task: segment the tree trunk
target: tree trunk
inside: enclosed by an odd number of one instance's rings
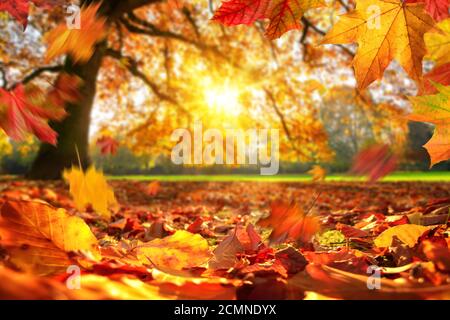
[[[97,78],[104,54],[104,44],[99,44],[91,59],[86,63],[82,65],[78,64],[74,65],[68,60],[66,64],[66,71],[77,75],[81,78],[83,82],[79,90],[80,94],[80,100],[74,104],[67,104],[66,109],[68,115],[62,122],[53,122],[49,125],[58,133],[58,143],[56,147],[49,144],[41,144],[38,154],[34,162],[27,178],[43,180],[60,179],[63,169],[71,167],[74,164],[78,166],[79,160],[83,168],[86,168],[90,163],[88,142],[89,138],[90,116],[96,92],[96,86]]]

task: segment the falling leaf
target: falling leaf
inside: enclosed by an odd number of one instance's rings
[[[326,177],[327,172],[326,169],[325,169],[318,165],[314,165],[311,170],[308,171],[308,174],[312,175],[312,180],[316,182],[319,181],[324,181]]]
[[[359,89],[364,89],[377,79],[381,79],[385,70],[393,59],[397,60],[411,78],[421,85],[422,81],[422,60],[426,52],[423,38],[425,33],[435,29],[435,24],[433,20],[424,10],[424,4],[412,4],[404,3],[400,0],[385,1],[363,0],[357,0],[355,10],[343,16],[326,35],[322,43],[344,44],[358,42],[358,49],[353,61],[357,81]]]
[[[211,256],[208,243],[202,236],[182,230],[177,230],[173,235],[160,239],[155,239],[138,247],[138,256],[141,261],[146,264],[154,264],[157,268],[162,267],[177,270],[199,266],[205,263]]]
[[[39,274],[47,274],[57,271],[65,270],[69,265],[73,264],[66,253],[82,251],[91,252],[96,258],[100,257],[96,239],[86,223],[79,217],[69,215],[64,209],[56,209],[46,203],[37,201],[6,201],[1,208],[0,221],[0,245],[6,249],[10,257],[9,261],[15,266],[24,271]]]
[[[434,95],[411,97],[409,99],[413,105],[413,113],[408,116],[408,119],[415,121],[429,122],[435,125],[434,133],[432,137],[424,146],[427,150],[431,159],[430,167],[439,162],[450,158],[450,86],[445,86],[435,83],[438,93]]]
[[[352,167],[350,170],[351,173],[360,175],[364,175],[368,176],[370,182],[374,182],[383,177],[387,175],[396,169],[397,164],[397,160],[396,156],[391,153],[388,145],[373,145],[363,150],[356,155],[353,161]]]
[[[48,110],[45,110],[39,106],[35,105],[30,101],[32,93],[21,84],[20,84],[10,91],[0,88],[0,125],[9,137],[15,140],[24,140],[28,131],[33,134],[42,141],[56,146],[57,141],[57,133],[50,128],[46,121],[51,115]]]
[[[409,3],[425,3],[425,8],[429,15],[433,17],[436,21],[440,21],[449,17],[449,1],[447,0],[407,0],[404,2]]]
[[[269,217],[258,221],[258,225],[265,227],[272,227],[272,232],[270,236],[271,241],[278,242],[289,239],[294,240],[298,240],[305,243],[311,240],[312,236],[320,230],[320,224],[318,218],[314,216],[310,216],[306,215],[299,205],[294,203],[290,205],[283,202],[274,202],[271,206],[271,213]]]
[[[301,29],[300,21],[305,12],[309,9],[320,7],[325,4],[320,0],[232,0],[228,1],[224,1],[220,7],[215,12],[212,20],[217,21],[227,26],[243,24],[250,25],[258,20],[269,19],[270,21],[265,33],[269,39],[276,39],[286,32],[293,29]]]
[[[58,26],[45,35],[45,40],[48,45],[46,60],[48,62],[56,57],[65,54],[69,54],[75,62],[84,63],[90,59],[94,52],[94,48],[95,44],[103,39],[106,35],[106,19],[102,17],[97,17],[97,12],[101,4],[92,4],[92,5],[82,8],[80,15],[81,23],[80,29],[69,29],[65,23]]]
[[[428,52],[427,57],[431,59],[436,62],[437,66],[440,66],[447,63],[450,63],[450,54],[449,56],[450,48],[450,18],[440,22],[436,26],[439,28],[440,32],[430,32],[425,35],[425,42]]]
[[[106,155],[109,154],[114,155],[118,152],[117,151],[119,144],[114,138],[107,136],[103,136],[98,139],[96,143],[99,148],[102,155]]]
[[[87,205],[91,205],[96,212],[102,215],[105,219],[109,220],[111,217],[111,213],[109,209],[110,206],[116,206],[117,202],[112,189],[108,184],[103,174],[96,171],[95,167],[91,166],[86,173],[75,167],[70,170],[64,170],[63,175],[64,179],[70,184],[70,192],[74,200],[76,207],[79,211],[84,211]]]
[[[155,196],[159,193],[161,188],[160,183],[159,181],[153,181],[147,185],[146,190],[146,194],[150,196]]]
[[[383,232],[374,240],[374,244],[378,247],[382,247],[386,248],[391,246],[394,236],[396,237],[405,244],[410,247],[414,247],[417,242],[419,237],[426,231],[429,230],[429,227],[417,225],[409,224],[404,224],[389,228]]]

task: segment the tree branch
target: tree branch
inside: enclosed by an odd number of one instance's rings
[[[157,85],[153,82],[140,70],[139,70],[137,61],[130,57],[124,55],[120,52],[111,48],[108,48],[105,53],[105,55],[113,58],[117,60],[126,60],[127,62],[126,68],[131,74],[140,79],[151,89],[158,98],[162,100],[167,101],[181,108],[186,112],[188,112],[180,106],[178,102],[171,96],[161,92]]]
[[[20,82],[13,85],[12,88],[15,88],[19,83],[26,84],[30,82],[41,75],[43,73],[47,72],[56,73],[60,72],[65,69],[63,65],[56,65],[54,66],[46,66],[38,68],[33,71],[28,75]]]

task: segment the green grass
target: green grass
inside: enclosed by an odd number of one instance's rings
[[[216,181],[220,182],[235,181],[250,181],[273,182],[304,182],[311,181],[311,176],[306,174],[292,175],[281,175],[268,176],[252,175],[130,175],[110,176],[109,179],[122,179],[146,181],[151,180],[170,181],[174,182],[181,181]],[[382,181],[445,181],[450,182],[450,172],[396,172],[382,179]],[[326,181],[363,181],[366,179],[343,174],[337,175],[334,174],[327,176]]]

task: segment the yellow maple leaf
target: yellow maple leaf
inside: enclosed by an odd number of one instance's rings
[[[87,224],[79,217],[69,215],[64,209],[57,209],[42,201],[6,201],[0,209],[0,245],[10,254],[9,262],[18,268],[26,272],[42,275],[64,271],[72,264],[66,252],[89,251],[95,259],[100,259],[100,254],[97,244],[97,240]]]
[[[80,29],[69,29],[66,23],[60,25],[45,35],[44,40],[48,45],[48,49],[45,58],[47,62],[56,57],[65,54],[69,54],[73,58],[74,62],[87,62],[93,55],[95,44],[103,39],[106,35],[106,18],[97,17],[97,11],[101,4],[94,4],[89,6],[82,8],[80,15]]]
[[[89,203],[96,212],[100,214],[105,218],[109,220],[111,216],[109,208],[111,206],[116,206],[117,202],[113,191],[107,182],[103,174],[96,171],[95,167],[90,167],[86,173],[75,167],[70,170],[66,170],[62,173],[64,178],[70,185],[70,192],[74,200],[77,209],[80,211],[84,210]]]
[[[440,66],[450,62],[450,18],[442,21],[436,25],[440,30],[442,32],[430,32],[425,35],[425,42],[428,52],[427,56],[431,59],[436,62],[436,66]]]
[[[358,42],[358,49],[353,61],[355,75],[359,89],[364,89],[377,79],[381,79],[385,70],[393,59],[397,60],[411,78],[421,85],[422,81],[422,61],[426,52],[424,40],[424,33],[435,29],[435,21],[424,11],[424,4],[408,3],[398,0],[358,0],[355,10],[341,17],[334,27],[326,35],[322,43],[344,44]]]
[[[208,242],[201,236],[197,234],[193,234],[187,231],[181,230],[177,230],[173,235],[160,239],[155,239],[138,247],[138,259],[147,264],[153,263],[158,268],[178,270],[185,268],[195,267],[201,265],[211,258]]]
[[[408,119],[415,121],[429,122],[435,125],[434,133],[432,137],[424,146],[427,150],[431,159],[431,166],[439,162],[450,158],[450,86],[444,86],[437,83],[433,83],[438,90],[438,94],[423,96],[409,97],[409,99],[413,105],[413,113],[408,116]]]
[[[388,229],[383,232],[374,240],[374,244],[378,247],[387,247],[391,246],[392,241],[394,236],[395,236],[405,244],[410,247],[414,247],[417,242],[419,237],[426,231],[431,228],[430,227],[418,225],[410,224],[405,224],[401,225],[395,226]]]

